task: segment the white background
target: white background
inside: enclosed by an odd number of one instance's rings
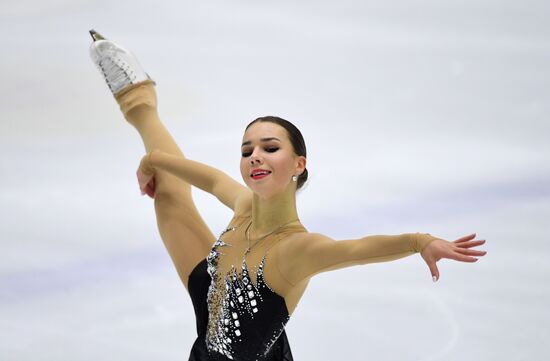
[[[460,360],[547,361],[550,317],[549,306],[550,116],[550,5],[543,1],[288,1],[90,1],[2,1],[0,8],[1,54],[0,65],[0,360],[133,360],[186,360],[196,335],[193,307],[159,238],[151,198],[141,197],[134,173],[145,151],[136,131],[126,123],[88,53],[91,27],[133,51],[156,82],[161,117],[188,157],[219,168],[242,182],[239,171],[240,143],[245,125],[260,115],[278,115],[295,123],[304,135],[308,149],[309,184],[298,196],[299,214],[308,231],[323,233],[339,240],[369,235],[426,232],[451,241],[475,231],[488,253],[475,264],[444,260],[438,263],[442,278],[435,284],[420,255],[316,275],[286,328],[295,360],[456,361]],[[211,196],[194,189],[195,202],[215,235],[219,235],[232,213]]]

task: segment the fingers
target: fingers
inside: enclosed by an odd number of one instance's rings
[[[453,259],[454,260],[463,262],[474,263],[478,261],[478,257],[486,256],[487,251],[475,250],[470,248],[484,244],[485,240],[470,241],[475,238],[475,233],[459,238],[454,242],[450,242],[442,240],[438,243],[434,242],[434,246],[430,248],[426,247],[422,256],[428,265],[434,282],[438,280],[440,276],[436,264],[437,261],[443,258]]]
[[[451,254],[447,258],[453,259],[459,261],[472,263],[478,261],[478,258],[473,257],[461,254],[462,253],[455,252]]]
[[[477,233],[473,233],[473,234],[468,235],[460,238],[454,241],[454,243],[459,243],[468,241],[474,238],[475,238],[476,234]]]
[[[485,243],[485,240],[479,240],[475,241],[468,241],[460,243],[455,243],[455,246],[462,248],[469,248],[481,245]]]
[[[137,173],[138,182],[140,189],[144,190],[148,184],[152,181],[153,177],[153,175],[146,175],[141,172],[139,168],[138,170]]]
[[[439,271],[435,262],[433,263],[428,264],[432,278],[433,282],[436,282],[439,278]]]
[[[139,187],[142,195],[144,195],[147,191],[147,190],[149,187],[149,183],[143,184],[144,183],[140,183]]]
[[[139,168],[136,172],[138,183],[141,189],[144,189],[145,187],[152,177],[152,176],[145,175],[145,174],[141,172],[141,168]]]
[[[149,183],[146,187],[145,192],[149,197],[154,199],[155,191],[154,186]]]
[[[147,194],[149,197],[154,198],[155,188],[155,182],[153,177],[145,186],[146,187],[140,187],[141,191],[142,196],[143,195]]]
[[[155,180],[153,176],[147,176],[142,173],[138,170],[137,174],[138,182],[141,194],[143,195],[147,194],[148,195],[152,198],[154,198],[155,184]]]
[[[487,253],[486,251],[482,251],[466,249],[458,247],[457,246],[454,251],[464,255],[479,256],[483,256]]]
[[[151,159],[154,152],[159,152],[155,149],[143,157],[136,173],[141,194],[143,195],[147,194],[149,197],[154,198],[155,192],[155,181],[154,177],[155,173],[155,169],[153,168]]]

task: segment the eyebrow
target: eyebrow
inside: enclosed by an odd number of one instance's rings
[[[276,140],[280,142],[280,139],[279,139],[275,137],[269,137],[267,138],[261,138],[260,140],[263,142],[271,141],[272,140]],[[243,146],[251,144],[251,141],[245,141],[247,142],[243,142],[241,146]]]

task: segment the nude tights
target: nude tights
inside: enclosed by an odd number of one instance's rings
[[[180,179],[164,171],[159,170],[155,175],[155,194],[154,205],[159,232],[180,277],[186,288],[189,273],[208,254],[211,245],[215,242],[215,238],[200,215],[194,203],[191,192],[191,185]],[[136,159],[136,169],[142,156],[154,149],[158,149],[171,154],[183,156],[184,155],[167,129],[161,121],[158,114],[158,107],[154,81],[149,80],[133,85],[114,96],[125,118],[138,132],[144,144],[146,153],[139,155]]]

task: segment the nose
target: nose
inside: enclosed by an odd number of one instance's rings
[[[250,157],[250,164],[253,165],[257,163],[257,164],[261,164],[262,162],[262,160],[260,156],[258,155],[256,149]]]
[[[259,157],[251,156],[250,161],[251,164],[253,165],[257,163],[257,164],[261,164],[261,159]]]

